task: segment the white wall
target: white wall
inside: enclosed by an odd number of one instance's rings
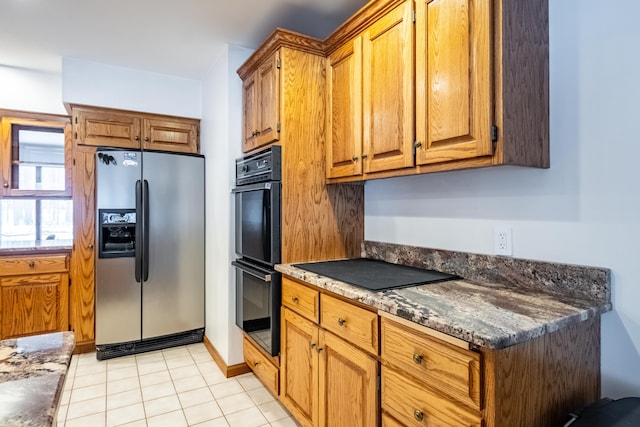
[[[632,0],[618,0],[604,5],[594,0],[550,1],[551,170],[540,170],[508,167],[427,175],[368,182],[365,188],[365,238],[371,240],[488,254],[493,254],[493,227],[497,224],[512,225],[514,257],[605,267],[612,269],[613,311],[602,316],[602,394],[614,398],[631,395],[640,396],[640,227],[640,106],[640,85],[638,81],[640,29],[636,21],[640,13],[640,3]]]
[[[57,73],[44,72],[35,70],[5,66],[0,65],[0,108],[52,114],[67,114],[64,108],[61,98],[61,75]]]
[[[235,326],[235,275],[230,263],[235,258],[233,236],[234,209],[231,192],[235,177],[234,159],[241,156],[242,84],[235,71],[253,51],[233,46],[229,46],[213,65],[203,83],[203,117],[201,121],[201,149],[206,158],[207,231],[206,242],[207,247],[206,260],[206,324],[205,333],[227,364],[232,365],[243,362],[241,330]]]
[[[201,118],[202,112],[201,81],[123,67],[72,58],[62,58],[62,99],[64,103],[96,106],[193,118]]]

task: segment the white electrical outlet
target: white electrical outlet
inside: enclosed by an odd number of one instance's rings
[[[494,251],[496,255],[512,256],[512,236],[511,227],[507,226],[494,226]]]

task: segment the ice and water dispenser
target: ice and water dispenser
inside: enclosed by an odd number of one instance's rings
[[[136,213],[135,209],[99,209],[99,258],[135,257],[136,228]]]

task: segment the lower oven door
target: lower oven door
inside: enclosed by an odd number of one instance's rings
[[[280,313],[281,291],[281,273],[239,259],[231,263],[236,269],[236,324],[272,356],[278,355],[280,350]]]

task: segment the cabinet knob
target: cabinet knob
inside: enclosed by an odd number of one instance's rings
[[[144,139],[144,141],[148,141],[147,142],[149,141],[149,137],[147,135]]]
[[[422,146],[422,142],[420,141],[414,141],[414,145],[413,143],[414,148],[420,148]]]
[[[352,159],[353,163],[354,162],[358,160],[358,157],[357,156],[353,156]]]
[[[414,418],[418,421],[420,422],[423,421],[424,417],[424,413],[421,411],[417,409],[414,412]]]
[[[340,326],[344,326],[346,322],[346,320],[342,318],[340,318],[338,319],[338,323]]]
[[[314,349],[315,348],[317,344],[312,342],[311,342],[309,346],[310,346],[311,349]]]
[[[366,153],[363,153],[361,156],[361,157],[363,160],[367,158],[368,157]]]
[[[9,186],[8,182],[4,182],[3,185],[4,188],[8,188]]]
[[[423,357],[420,355],[416,353],[417,354],[413,354],[413,361],[417,364],[422,364],[423,360]]]
[[[93,250],[94,246],[93,244],[89,244],[88,247],[88,249]]]
[[[316,351],[319,353],[324,349],[321,347],[317,347]]]
[[[294,303],[298,303],[299,300],[297,296],[292,296],[291,298]]]
[[[255,367],[259,365],[259,361],[258,363],[257,361],[253,363],[254,367]]]
[[[35,262],[32,260],[30,260],[28,264],[30,268],[34,268],[35,266]]]
[[[137,134],[134,138],[134,140],[139,141],[140,140],[140,136],[138,135]]]

